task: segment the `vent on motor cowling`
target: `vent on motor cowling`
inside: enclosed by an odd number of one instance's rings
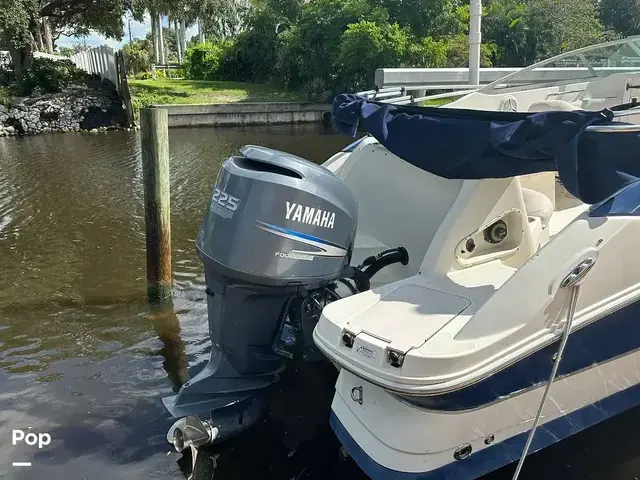
[[[277,165],[244,157],[233,157],[233,160],[236,165],[241,168],[257,172],[272,173],[283,175],[294,178],[303,179],[302,175],[290,169]]]

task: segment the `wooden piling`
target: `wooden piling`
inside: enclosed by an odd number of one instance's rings
[[[168,113],[166,109],[149,108],[140,110],[140,122],[145,211],[147,270],[147,290],[149,299],[155,301],[171,297],[172,270],[171,265],[170,193],[169,176]]]

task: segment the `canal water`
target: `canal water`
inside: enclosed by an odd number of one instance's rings
[[[174,297],[172,309],[153,309],[145,302],[145,255],[139,135],[135,132],[75,133],[0,140],[0,478],[88,479],[93,480],[185,478],[182,470],[189,459],[171,451],[164,434],[172,423],[160,401],[206,364],[209,349],[203,271],[194,251],[194,240],[221,162],[248,142],[284,150],[321,162],[350,141],[320,125],[203,129],[174,129],[170,131]],[[309,416],[303,407],[329,401],[334,371],[325,364],[312,375],[303,368],[291,368],[274,394],[276,407],[255,429],[224,444],[215,451],[218,480],[365,478],[354,464],[339,455],[339,448],[326,424],[328,411]],[[636,454],[640,438],[640,412],[634,410],[528,458],[521,478],[632,479],[640,477],[640,460]],[[15,429],[52,435],[51,444],[41,449],[11,443],[11,432]],[[484,480],[510,479],[514,467],[505,467]],[[33,462],[31,467],[12,467],[12,462]]]

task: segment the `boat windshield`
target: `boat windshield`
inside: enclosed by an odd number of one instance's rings
[[[603,77],[617,73],[634,72],[640,72],[640,35],[624,39],[591,46],[565,53],[538,63],[506,76],[478,90],[485,94],[501,94],[513,89],[519,91],[556,85],[573,84],[582,81],[588,82],[597,77]]]

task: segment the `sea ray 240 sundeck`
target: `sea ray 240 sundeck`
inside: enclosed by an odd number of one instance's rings
[[[358,237],[386,246],[405,245],[411,260],[399,280],[333,303],[325,308],[313,335],[317,346],[341,369],[332,406],[331,425],[345,448],[372,479],[473,479],[520,458],[535,422],[537,428],[526,451],[533,452],[640,403],[640,322],[640,259],[632,253],[640,231],[640,127],[633,124],[636,86],[640,84],[640,73],[628,67],[610,66],[619,57],[640,53],[639,39],[627,39],[563,55],[559,60],[578,58],[576,66],[549,79],[555,59],[530,67],[440,109],[392,106],[345,94],[334,102],[334,118],[344,133],[353,133],[359,124],[372,134],[348,152],[341,153],[326,164],[354,190],[360,206]],[[366,196],[357,175],[365,171],[373,191]],[[610,63],[584,63],[605,56]],[[555,382],[548,384],[555,363]],[[558,356],[564,333],[566,344]]]
[[[342,131],[353,136],[362,126],[369,133],[320,166],[281,152],[251,145],[223,163],[196,245],[205,266],[212,354],[207,367],[164,404],[178,420],[167,436],[177,449],[203,446],[238,433],[253,424],[265,409],[265,395],[294,354],[313,359],[315,346],[339,368],[330,423],[344,447],[366,473],[375,479],[473,479],[521,457],[523,450],[535,451],[639,403],[637,315],[640,311],[640,257],[631,253],[640,232],[640,127],[633,124],[640,70],[628,62],[640,56],[640,39],[630,38],[568,53],[510,75],[443,108],[406,107],[369,100],[366,96],[340,95],[334,102],[333,120]]]

